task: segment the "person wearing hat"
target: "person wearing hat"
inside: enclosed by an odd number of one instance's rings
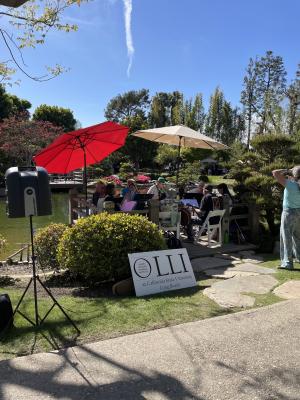
[[[124,198],[124,200],[130,201],[134,200],[135,195],[139,192],[138,191],[135,180],[133,179],[128,179],[127,182],[127,187],[122,190],[122,195]]]
[[[163,177],[159,177],[155,183],[155,184],[150,187],[147,192],[147,194],[153,194],[153,195],[152,199],[157,200],[162,200],[166,196],[164,192],[166,181],[167,180]]]
[[[300,260],[300,166],[296,166],[290,170],[281,169],[272,171],[274,178],[284,187],[283,204],[283,208],[281,217],[280,236],[280,247],[281,269],[293,270],[293,255],[298,263]]]

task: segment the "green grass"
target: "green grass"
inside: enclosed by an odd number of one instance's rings
[[[72,295],[58,297],[60,303],[77,325],[81,332],[80,336],[76,337],[76,332],[56,306],[43,326],[36,330],[18,314],[15,319],[15,327],[8,333],[0,339],[0,359],[11,358],[36,352],[47,351],[81,343],[85,343],[173,325],[190,321],[194,321],[239,311],[238,307],[230,310],[219,307],[215,302],[203,295],[204,288],[211,285],[217,279],[200,279],[196,287],[149,297],[140,298],[130,297],[99,297],[91,298]],[[12,282],[1,279],[0,284],[0,293],[8,293],[15,306],[23,290],[13,288]],[[291,271],[278,270],[274,276],[278,281],[279,285],[289,280],[300,279],[300,264],[295,264],[296,271]],[[261,295],[251,294],[256,300],[254,308],[269,305],[282,300],[272,293]],[[30,294],[20,309],[33,319],[33,301]],[[274,268],[279,265],[279,259],[271,255],[263,255],[266,261],[259,266]],[[52,303],[49,299],[41,298],[38,303],[40,315],[43,316]]]
[[[232,311],[224,310],[211,300],[204,296],[202,292],[207,281],[200,281],[197,287],[155,296],[143,298],[126,297],[110,298],[86,298],[71,296],[64,296],[59,298],[60,303],[77,325],[81,332],[80,336],[76,339],[75,331],[56,306],[43,326],[35,334],[35,329],[18,314],[15,319],[15,327],[0,341],[0,359],[10,358],[35,352],[52,350],[82,342],[88,342],[110,338],[127,334],[160,328],[185,322],[203,319],[225,314]],[[6,287],[0,289],[0,292],[9,294],[14,305],[15,305],[22,291]],[[28,299],[20,309],[33,319],[34,308],[32,299]],[[43,316],[51,304],[46,298],[38,301],[40,315]]]
[[[234,185],[235,181],[234,179],[224,179],[223,176],[209,176],[209,183],[214,184],[212,185],[217,185],[221,183],[224,183],[231,187]]]

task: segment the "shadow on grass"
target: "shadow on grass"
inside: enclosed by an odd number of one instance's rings
[[[15,286],[16,284],[16,283],[20,281],[20,279],[11,277],[12,276],[0,276],[0,287]]]

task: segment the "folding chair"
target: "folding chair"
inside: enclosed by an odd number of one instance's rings
[[[211,247],[211,241],[215,234],[216,234],[217,230],[219,230],[218,237],[219,238],[218,243],[221,247],[222,245],[222,219],[224,215],[226,210],[213,210],[215,211],[210,211],[206,219],[196,235],[196,241],[198,241],[201,237],[202,233],[206,230],[207,231],[208,241],[208,247]],[[213,218],[215,219],[219,218],[217,224],[210,220]]]
[[[165,211],[167,212],[159,212],[159,228],[163,230],[164,231],[171,231],[176,232],[176,235],[177,239],[180,239],[180,212],[175,213],[175,214],[169,211]],[[173,220],[176,219],[176,221]]]

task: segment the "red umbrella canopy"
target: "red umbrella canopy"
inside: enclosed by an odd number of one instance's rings
[[[36,155],[34,159],[36,165],[45,167],[49,173],[60,173],[64,174],[77,169],[99,162],[124,145],[129,129],[128,127],[109,121],[89,127],[66,133],[60,136],[51,144]],[[84,154],[86,159],[84,161]]]

